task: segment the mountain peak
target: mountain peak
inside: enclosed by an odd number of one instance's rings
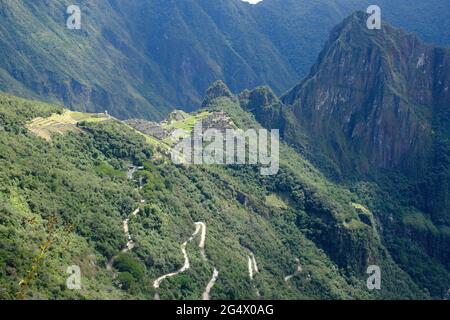
[[[226,84],[221,80],[217,80],[207,89],[206,93],[205,98],[202,104],[203,107],[207,106],[212,100],[222,97],[225,97],[230,99],[234,101],[235,100],[237,100]]]
[[[413,157],[420,157],[431,138],[429,115],[449,101],[447,73],[450,57],[450,50],[437,48],[424,44],[414,35],[392,27],[384,22],[380,30],[367,28],[367,14],[356,12],[333,30],[325,47],[307,78],[281,98],[284,104],[293,105],[296,116],[314,136],[326,135],[322,141],[327,141],[327,151],[332,159],[342,164],[348,161],[347,168],[353,168],[355,160],[361,171],[366,171],[372,168],[395,168],[399,166],[405,167],[407,160]],[[354,154],[354,160],[350,160],[349,154]]]
[[[407,77],[401,77],[406,69],[418,65],[423,66],[423,60],[431,60],[426,58],[427,51],[434,50],[431,46],[426,45],[414,34],[407,33],[403,30],[395,28],[383,21],[380,29],[367,29],[367,20],[370,15],[360,11],[356,11],[331,31],[329,38],[315,63],[312,67],[308,76],[296,86],[285,94],[281,99],[286,104],[291,104],[298,99],[301,90],[305,83],[321,74],[324,78],[330,76],[329,72],[338,73],[343,85],[354,86],[360,84],[353,83],[357,76],[350,73],[357,73],[362,76],[377,75],[378,80],[384,79],[396,91],[407,98],[404,83],[408,81]],[[354,67],[360,62],[359,68]],[[325,81],[330,82],[331,78]]]
[[[269,108],[280,103],[278,98],[270,88],[266,86],[256,87],[254,90],[244,90],[239,96],[240,104],[246,106],[244,107],[250,111],[257,109],[265,108]]]
[[[333,39],[336,35],[340,35],[346,32],[354,30],[360,30],[364,27],[366,27],[366,21],[368,17],[369,16],[365,13],[361,11],[355,11],[355,12],[346,18],[331,31],[330,39]]]

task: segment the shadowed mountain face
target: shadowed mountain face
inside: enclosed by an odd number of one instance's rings
[[[370,168],[393,168],[410,162],[411,158],[423,157],[430,145],[433,120],[450,107],[449,76],[450,68],[450,51],[425,45],[415,35],[408,35],[387,25],[380,30],[368,30],[365,26],[365,18],[362,13],[351,17],[333,31],[329,41],[307,78],[283,97],[283,103],[294,106],[294,112],[297,118],[308,130],[313,137],[325,137],[325,141],[319,140],[325,144],[333,159],[344,165],[351,165],[353,159],[361,170],[366,171]]]
[[[106,109],[119,118],[140,117],[159,120],[173,108],[192,110],[201,104],[203,94],[211,83],[218,79],[224,80],[234,93],[260,85],[269,85],[276,94],[281,94],[293,86],[310,68],[332,28],[354,10],[365,10],[370,1],[340,0],[331,2],[326,0],[265,0],[257,5],[250,5],[239,0],[212,1],[208,0],[138,0],[78,1],[82,14],[82,29],[78,31],[65,29],[66,9],[71,1],[61,0],[49,1],[39,0],[35,1],[0,1],[0,90],[23,96],[62,102],[73,109],[102,112]],[[437,43],[448,43],[450,39],[449,31],[448,0],[434,0],[411,5],[411,1],[379,1],[383,14],[383,18],[409,30],[418,32],[425,40]]]
[[[424,274],[432,271],[421,271],[409,266],[412,260],[423,266],[430,257],[448,268],[450,261],[449,243],[450,207],[450,50],[425,44],[417,37],[383,23],[382,30],[368,30],[366,26],[367,14],[356,12],[333,30],[328,41],[308,76],[278,100],[270,88],[258,88],[252,91],[244,91],[239,96],[242,106],[253,113],[259,122],[269,128],[280,128],[283,139],[307,156],[330,177],[350,186],[352,190],[370,201],[382,227],[386,244],[402,266],[426,282]]]
[[[197,107],[201,102],[203,94],[211,83],[218,79],[224,79],[234,91],[267,83],[280,93],[295,83],[299,77],[283,56],[260,31],[250,11],[252,7],[237,0],[229,1],[179,1],[171,0],[78,2],[82,17],[81,30],[68,30],[65,25],[67,1],[59,0],[50,2],[40,0],[36,1],[0,1],[0,51],[3,58],[0,64],[0,90],[31,97],[42,97],[62,102],[71,108],[92,111],[103,111],[107,108],[113,115],[123,118],[134,116],[155,119],[159,119],[173,108],[178,106],[188,110]]]
[[[326,156],[344,175],[399,171],[414,180],[422,208],[434,213],[436,219],[448,221],[443,211],[448,207],[448,172],[440,170],[448,165],[448,158],[443,151],[448,150],[450,99],[450,50],[425,45],[418,38],[386,25],[380,30],[369,30],[365,27],[366,17],[361,13],[352,16],[334,30],[325,48],[320,55],[309,76],[281,98],[284,104],[293,106],[284,111],[295,115],[295,124],[306,130],[313,150]],[[286,139],[298,144],[305,143],[291,138],[285,134]],[[430,186],[430,174],[436,175]]]

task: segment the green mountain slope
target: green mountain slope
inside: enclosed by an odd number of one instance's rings
[[[428,283],[434,294],[447,290],[448,283],[427,275],[449,273],[449,193],[448,132],[450,97],[448,93],[449,81],[449,50],[424,44],[414,35],[408,34],[385,23],[380,31],[366,29],[366,14],[356,13],[333,30],[329,40],[310,73],[303,81],[279,99],[267,87],[244,92],[239,96],[247,110],[251,111],[260,122],[270,128],[281,128],[284,139],[309,158],[331,178],[346,185],[367,200],[370,208],[379,219],[389,249],[396,252],[395,259],[415,278]]]
[[[78,1],[82,14],[82,29],[78,31],[65,29],[66,7],[72,3],[66,0],[4,1],[0,5],[0,90],[21,96],[62,103],[74,110],[96,112],[107,110],[113,115],[120,118],[136,117],[160,120],[174,108],[192,110],[201,104],[203,93],[212,82],[218,79],[224,80],[234,93],[260,85],[269,85],[277,95],[287,90],[306,74],[326,40],[329,32],[335,25],[354,10],[364,10],[371,1],[265,0],[255,6],[236,0],[211,1],[207,0],[151,0]],[[446,45],[450,42],[448,0],[435,0],[418,3],[402,0],[398,1],[379,1],[385,20],[419,34],[425,40]]]
[[[3,58],[0,67],[0,90],[31,97],[42,97],[61,102],[75,110],[102,112],[107,109],[115,116],[125,118],[133,116],[154,119],[159,119],[175,106],[191,109],[200,103],[203,92],[215,79],[224,79],[237,89],[262,83],[268,83],[279,90],[284,90],[295,82],[296,76],[287,66],[281,54],[256,29],[247,8],[237,1],[228,1],[217,3],[194,1],[109,1],[98,2],[82,1],[78,4],[82,11],[82,30],[68,30],[65,25],[65,11],[70,2],[61,0],[49,3],[41,1],[1,1],[0,8],[2,23],[0,29],[0,48]],[[227,15],[232,21],[224,20]]]
[[[114,119],[99,121],[95,115],[70,115],[55,106],[0,95],[1,183],[0,229],[1,245],[0,293],[2,298],[23,298],[133,298],[152,299],[157,293],[161,299],[199,299],[216,268],[220,274],[210,293],[211,299],[232,299],[267,298],[282,299],[417,298],[427,298],[423,284],[415,282],[397,266],[382,243],[376,221],[370,212],[359,204],[361,199],[350,191],[330,182],[308,162],[287,145],[281,145],[281,168],[278,175],[263,177],[255,166],[191,166],[175,165],[159,150],[154,138],[147,139],[127,125]],[[243,110],[236,99],[213,94],[219,91],[212,88],[205,106],[209,113],[225,112],[239,128],[259,127],[251,114]],[[366,269],[369,264],[378,264],[382,269],[383,284],[381,290],[369,291],[366,287]],[[68,290],[65,284],[67,266],[81,266],[81,290]],[[155,289],[155,279],[180,269],[183,265],[183,247],[188,256],[190,269],[163,280]],[[206,225],[204,256],[201,246],[200,232],[183,246],[196,229],[196,221]],[[130,164],[141,166],[132,180],[127,179],[127,169]],[[249,278],[248,261],[253,256],[259,270]],[[54,133],[48,140],[39,136],[43,129]],[[298,267],[298,258],[303,271],[293,274]],[[81,120],[74,124],[69,118]],[[51,116],[55,112],[66,116]],[[125,219],[128,231],[123,230]],[[288,281],[284,277],[294,274]],[[139,189],[140,176],[143,188]]]
[[[448,136],[448,112],[450,104],[449,83],[450,50],[425,45],[416,37],[386,25],[378,33],[365,29],[365,14],[355,14],[334,30],[326,47],[322,52],[310,75],[282,98],[284,103],[292,106],[296,119],[314,140],[313,145],[327,156],[340,170],[341,174],[348,177],[353,173],[365,173],[399,171],[417,184],[417,189],[423,189],[422,180],[429,171],[436,172],[438,167],[446,167],[447,161],[441,158],[445,153]],[[436,222],[448,223],[447,206],[449,197],[446,174],[441,172],[429,190],[426,186],[424,192],[432,193],[438,184],[442,192],[432,200],[426,195],[415,203],[429,211]]]

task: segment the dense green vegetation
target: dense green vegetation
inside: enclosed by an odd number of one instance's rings
[[[450,56],[448,49],[428,47],[413,37],[383,24],[383,31],[374,35],[365,29],[362,13],[355,14],[334,30],[309,77],[279,99],[276,95],[294,83],[299,75],[304,74],[321,46],[327,31],[340,17],[355,8],[364,9],[366,1],[330,1],[265,0],[255,7],[237,1],[113,1],[89,4],[80,33],[64,29],[65,0],[48,2],[0,2],[0,17],[8,23],[0,25],[0,79],[0,89],[20,95],[62,102],[73,109],[103,114],[75,113],[57,106],[0,93],[0,299],[200,299],[215,267],[220,274],[210,294],[212,299],[439,299],[447,296],[450,285],[450,224],[449,220],[450,146],[448,75]],[[223,110],[238,128],[278,128],[282,135],[280,172],[273,176],[260,176],[258,166],[194,166],[174,165],[166,153],[174,139],[157,140],[102,112],[107,108],[113,115],[159,119],[178,103],[186,110],[202,105],[198,114],[179,113],[180,119],[163,123],[162,128],[191,130],[197,121]],[[380,1],[384,17],[423,34],[427,40],[447,44],[448,34],[429,20],[445,18],[441,0],[434,0],[411,7],[409,1]],[[368,291],[366,267],[373,264],[382,267],[382,290]],[[81,266],[82,290],[69,290],[66,286],[67,266]],[[260,84],[271,84],[234,95],[223,82],[215,82],[200,104],[204,88],[217,78],[225,79],[234,91]],[[205,253],[199,246],[200,233],[193,236],[199,221],[207,228]],[[254,255],[259,271],[249,278],[248,259]],[[156,279],[184,267],[182,272],[154,284]],[[355,66],[340,73],[336,65]],[[286,281],[297,269],[299,260],[302,270]],[[371,91],[361,95],[363,83]],[[191,268],[186,268],[184,249]],[[368,116],[378,109],[380,117]],[[365,72],[376,65],[378,72]]]
[[[163,281],[158,291],[162,299],[199,299],[215,268],[221,272],[210,298],[235,299],[257,298],[257,290],[262,298],[318,298],[335,299],[358,298],[426,298],[423,289],[395,264],[381,242],[377,230],[366,221],[375,224],[373,217],[365,211],[369,220],[361,218],[354,204],[361,201],[355,194],[327,181],[317,170],[290,148],[283,145],[281,171],[277,176],[263,177],[253,166],[176,166],[164,158],[152,156],[151,149],[143,137],[117,121],[79,123],[82,131],[53,136],[49,142],[25,130],[25,123],[37,116],[48,116],[58,108],[1,94],[0,105],[1,172],[1,268],[0,281],[2,298],[14,298],[19,289],[19,284],[30,268],[41,243],[47,235],[50,216],[57,218],[56,233],[61,235],[50,247],[37,271],[37,276],[26,288],[24,298],[152,298],[155,292],[152,283],[159,276],[179,269],[183,262],[180,245],[195,231],[194,222],[202,221],[207,225],[206,261],[202,259],[197,240],[188,243],[186,247],[191,266],[187,271]],[[210,110],[225,110],[241,128],[259,127],[252,115],[242,110],[236,100],[217,96],[208,106]],[[383,285],[380,291],[368,291],[365,285],[367,263],[375,263],[383,267]],[[82,271],[82,290],[71,291],[65,287],[66,267],[79,264]],[[126,180],[126,169],[131,162],[144,167],[134,175],[144,177],[144,187],[140,191],[136,181]],[[131,236],[137,245],[130,251],[118,254],[128,240],[122,230],[122,220],[128,217]],[[247,262],[248,250],[254,253],[260,270],[252,281],[248,277]],[[299,258],[304,271],[286,283],[284,277],[296,270],[295,258]],[[108,272],[106,265],[114,256],[112,270]],[[129,216],[139,206],[142,211],[135,216]],[[74,225],[73,231],[65,232],[67,224]]]
[[[66,268],[73,264],[80,265],[86,275],[92,275],[85,278],[86,298],[118,297],[124,295],[114,288],[104,270],[105,259],[109,258],[121,248],[124,238],[120,225],[123,216],[134,209],[138,196],[133,187],[126,181],[124,169],[132,156],[149,156],[149,149],[138,135],[110,124],[101,125],[103,134],[109,133],[110,144],[102,144],[103,149],[95,148],[102,136],[95,133],[69,133],[63,136],[56,135],[50,143],[28,132],[25,128],[25,122],[37,116],[48,116],[59,108],[39,103],[21,100],[1,94],[0,101],[0,141],[0,160],[2,167],[0,175],[1,219],[1,297],[6,298],[14,297],[20,280],[31,267],[31,262],[37,253],[42,240],[47,235],[48,218],[54,215],[58,218],[57,230],[63,229],[66,224],[74,224],[75,231],[52,245],[40,268],[37,280],[30,285],[31,295],[38,298],[81,297],[77,293],[64,290]],[[62,245],[69,240],[71,245]]]
[[[308,77],[278,100],[268,88],[259,88],[241,93],[240,100],[246,109],[252,112],[260,123],[269,128],[280,128],[283,138],[317,166],[330,179],[346,186],[359,195],[378,220],[384,243],[392,255],[393,259],[419,283],[425,284],[433,296],[442,296],[449,288],[450,253],[449,220],[450,200],[449,185],[449,115],[450,97],[448,93],[450,62],[450,51],[445,48],[432,47],[421,42],[416,36],[384,24],[381,30],[374,32],[366,28],[366,15],[356,12],[333,30],[327,43]],[[427,61],[422,64],[422,57],[427,57]]]
[[[205,91],[212,82],[218,79],[224,80],[235,93],[259,85],[269,85],[278,95],[287,90],[307,74],[333,27],[353,11],[366,9],[372,2],[368,0],[264,0],[255,7],[238,0],[223,0],[219,1],[201,0],[186,1],[168,0],[134,1],[125,0],[105,1],[94,1],[81,0],[77,2],[82,11],[82,30],[69,30],[65,27],[66,9],[72,2],[68,0],[35,1],[0,1],[0,8],[0,90],[22,96],[60,102],[74,110],[97,112],[109,111],[112,115],[122,118],[135,117],[160,119],[175,107],[191,110],[199,105]],[[417,33],[426,41],[447,45],[450,41],[448,0],[432,0],[413,3],[407,0],[380,0],[376,3],[381,6],[383,20]]]

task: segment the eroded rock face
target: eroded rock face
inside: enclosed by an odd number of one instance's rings
[[[366,15],[359,13],[349,18],[334,30],[325,48],[306,79],[281,99],[286,104],[292,105],[296,119],[307,129],[311,137],[320,137],[321,146],[335,162],[351,167],[355,165],[364,172],[374,168],[395,168],[399,166],[409,166],[412,157],[415,163],[422,162],[429,147],[432,137],[432,122],[437,110],[450,107],[449,85],[450,57],[449,51],[425,45],[413,35],[406,34],[387,25],[382,26],[382,30],[369,30],[365,27]]]

